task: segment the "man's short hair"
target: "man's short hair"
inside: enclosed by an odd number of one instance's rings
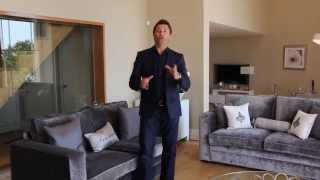
[[[172,34],[172,28],[168,20],[164,19],[160,19],[154,26],[153,31],[154,34],[155,32],[155,31],[157,27],[157,26],[162,25],[167,25],[170,31],[170,34]]]

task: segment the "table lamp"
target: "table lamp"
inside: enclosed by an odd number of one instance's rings
[[[253,78],[254,74],[254,66],[241,66],[240,69],[240,74],[244,74],[249,75],[249,84],[248,89],[251,90],[253,89],[253,85],[254,77]]]
[[[320,45],[320,33],[315,33],[312,41],[317,44]]]

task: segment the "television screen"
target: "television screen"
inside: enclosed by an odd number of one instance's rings
[[[229,84],[232,83],[248,85],[249,83],[249,75],[247,74],[240,74],[240,70],[241,66],[251,66],[248,64],[215,64],[214,70],[215,74],[215,83],[217,83],[221,82]]]

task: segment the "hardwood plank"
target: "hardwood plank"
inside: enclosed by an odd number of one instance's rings
[[[198,141],[186,141],[188,142],[183,142],[179,143],[177,147],[176,170],[175,179],[178,180],[207,180],[212,177],[232,172],[250,170],[245,168],[227,165],[216,163],[208,162],[204,162],[199,160],[199,146]]]

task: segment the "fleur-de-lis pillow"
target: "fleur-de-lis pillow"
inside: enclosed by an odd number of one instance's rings
[[[309,137],[310,133],[315,121],[317,114],[309,114],[299,110],[293,120],[290,128],[288,132],[295,135],[300,138],[302,139],[306,139]]]
[[[228,121],[228,128],[252,128],[250,120],[249,109],[248,111],[249,105],[249,103],[244,104],[239,106],[224,106],[224,109],[226,113]]]

